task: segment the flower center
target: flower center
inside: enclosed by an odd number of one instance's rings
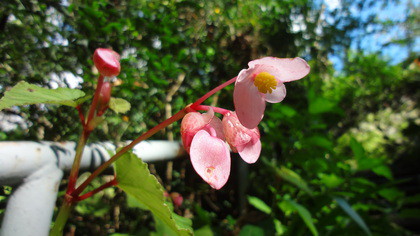
[[[274,76],[270,74],[267,72],[262,72],[255,76],[254,85],[258,88],[259,92],[264,93],[269,93],[271,94],[274,89],[275,89],[277,85],[277,81]]]

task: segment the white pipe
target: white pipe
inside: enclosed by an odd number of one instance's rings
[[[40,142],[22,141],[20,142],[0,142],[0,185],[12,185],[19,184],[23,179],[42,167],[49,164],[53,164],[65,171],[70,171],[75,153],[76,143],[72,142]],[[143,161],[148,162],[172,159],[183,154],[183,150],[179,142],[163,141],[144,141],[133,147],[133,152],[143,159]],[[82,170],[92,170],[96,168],[102,163],[110,159],[109,151],[115,153],[115,146],[108,142],[87,145],[84,150],[80,166]]]
[[[24,179],[22,184],[18,187],[8,199],[7,208],[3,220],[0,234],[3,236],[15,235],[24,236],[28,235],[37,236],[43,236],[48,235],[58,190],[61,179],[63,175],[63,171],[59,169],[54,165],[46,165]]]
[[[63,175],[63,171],[69,171],[72,165],[75,153],[76,144],[73,142],[63,142],[59,143],[51,142],[0,142],[0,185],[14,185],[21,184],[13,192],[9,198],[4,217],[0,234],[1,236],[16,235],[22,236],[31,235],[48,235],[59,184]],[[179,142],[161,141],[144,141],[134,147],[133,152],[147,162],[172,159],[183,154],[183,150]],[[107,150],[115,151],[115,147],[110,143],[89,144],[84,150],[80,166],[82,170],[94,169],[107,160],[109,160],[110,156]]]

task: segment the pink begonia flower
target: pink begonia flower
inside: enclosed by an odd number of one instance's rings
[[[223,187],[226,183],[229,177],[231,163],[229,150],[225,142],[221,139],[217,137],[216,132],[212,127],[209,127],[210,133],[206,130],[201,130],[196,133],[192,141],[190,151],[190,156],[192,164],[195,170],[212,188],[219,189]]]
[[[233,152],[237,152],[245,162],[251,164],[256,162],[260,156],[261,150],[260,134],[258,128],[250,129],[243,126],[239,121],[237,116],[235,112],[228,112],[224,117],[222,121],[224,133],[226,138],[227,143],[229,144]]]
[[[249,68],[240,71],[235,84],[234,93],[234,102],[237,115],[240,122],[247,128],[252,129],[256,127],[262,119],[265,111],[265,102],[276,103],[280,102],[286,97],[286,89],[283,83],[301,79],[309,73],[310,67],[305,60],[298,58],[282,58],[266,57],[260,59],[254,60],[248,63]]]
[[[190,154],[192,164],[196,172],[212,187],[216,189],[219,189],[224,186],[228,179],[230,171],[230,153],[228,147],[225,142],[225,138],[223,132],[223,127],[222,122],[218,117],[214,116],[214,112],[211,108],[207,113],[202,114],[197,112],[189,112],[183,119],[181,125],[181,135],[184,147]]]
[[[211,108],[207,113],[202,114],[198,112],[191,112],[186,115],[183,119],[181,123],[181,135],[184,148],[189,153],[192,140],[196,133],[201,130],[209,127],[213,127],[216,132],[218,138],[225,140],[222,128],[221,120],[218,117],[214,116],[214,112]]]

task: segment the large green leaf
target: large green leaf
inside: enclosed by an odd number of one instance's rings
[[[288,209],[292,209],[297,212],[304,222],[314,236],[318,236],[318,232],[315,226],[311,215],[309,211],[303,206],[290,199],[286,200],[285,200],[279,203],[279,206],[283,211]]]
[[[150,173],[146,163],[145,163],[134,154],[130,152],[123,155],[115,164],[115,168],[118,184],[117,186],[130,195],[134,197],[148,208],[154,215],[158,219],[171,229],[175,233],[178,235],[191,235],[193,230],[182,220],[180,220],[180,216],[174,218],[174,214],[165,202],[163,189],[155,177]]]
[[[67,88],[63,88],[53,89],[43,88],[23,81],[20,82],[9,91],[5,92],[4,96],[0,100],[0,110],[14,106],[27,105],[44,103],[64,105],[75,107],[78,103],[73,101],[85,95],[81,90]]]
[[[350,205],[345,199],[338,197],[334,197],[334,199],[341,208],[358,224],[362,230],[366,232],[367,235],[371,235],[371,233],[369,229],[364,221],[360,216]]]

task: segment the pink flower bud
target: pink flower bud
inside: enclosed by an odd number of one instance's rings
[[[172,192],[170,195],[172,199],[174,205],[178,207],[180,207],[181,206],[183,202],[183,198],[182,195],[176,192]]]
[[[113,76],[117,76],[120,72],[120,61],[119,63],[120,58],[119,54],[112,50],[104,48],[99,48],[94,51],[93,59],[95,66],[98,70],[101,75],[110,77]]]
[[[197,132],[203,129],[205,130],[209,127],[213,127],[216,132],[216,137],[220,138],[220,139],[224,140],[224,136],[223,134],[221,120],[217,117],[214,116],[214,111],[210,109],[207,113],[191,112],[186,115],[183,119],[181,125],[181,135],[184,148],[189,154],[191,143],[193,138]]]
[[[246,162],[251,164],[256,162],[260,155],[261,149],[260,134],[258,128],[249,129],[243,126],[240,122],[235,112],[228,112],[224,117],[222,121],[224,134],[227,142],[230,146],[233,152],[239,153],[242,159]]]
[[[110,102],[112,88],[110,82],[104,82],[99,93],[98,101],[97,106],[97,116],[102,116],[104,112],[108,109],[109,105],[109,100]]]

